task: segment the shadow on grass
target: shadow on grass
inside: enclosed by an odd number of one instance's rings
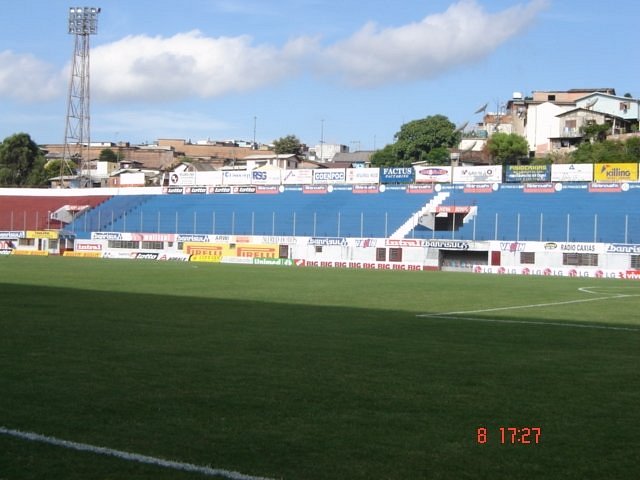
[[[538,478],[542,472],[549,478],[622,478],[638,466],[638,450],[633,448],[640,417],[636,403],[640,389],[637,373],[637,338],[617,332],[539,328],[514,324],[492,329],[483,323],[420,318],[408,312],[318,306],[28,286],[5,283],[0,285],[2,394],[0,398],[0,425],[127,451],[276,478],[334,479],[339,478]],[[108,472],[115,477],[150,478],[152,470],[113,459],[95,461],[92,455],[33,445],[21,440],[0,438],[10,454],[0,454],[11,478],[105,478]],[[500,445],[495,439],[500,426],[541,426],[545,443],[529,447]],[[491,445],[477,445],[476,429],[483,424],[493,430]],[[576,428],[585,434],[576,440]],[[617,412],[613,423],[609,412]]]

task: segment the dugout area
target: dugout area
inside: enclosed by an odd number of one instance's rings
[[[489,251],[482,250],[478,251],[443,249],[438,249],[438,264],[441,270],[471,270],[474,265],[488,265]]]

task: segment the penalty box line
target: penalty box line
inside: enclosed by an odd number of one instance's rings
[[[495,323],[522,324],[556,326],[571,328],[579,328],[609,330],[631,331],[638,332],[640,328],[620,327],[571,323],[549,322],[542,322],[522,320],[494,319],[486,319],[461,316],[464,315],[482,313],[544,307],[581,303],[614,299],[636,296],[638,295],[619,294],[609,296],[567,301],[535,304],[521,305],[483,309],[438,313],[434,314],[418,314],[417,317],[426,318],[453,319],[458,320]]]
[[[70,441],[57,438],[36,433],[10,429],[0,425],[0,434],[31,441],[43,443],[68,449],[114,457],[123,460],[146,464],[186,472],[203,474],[209,476],[217,476],[232,480],[273,480],[266,477],[261,477],[248,475],[233,471],[202,466],[144,455],[87,444]]]

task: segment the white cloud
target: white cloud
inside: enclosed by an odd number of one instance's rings
[[[536,0],[494,13],[488,13],[474,0],[461,0],[442,13],[430,15],[418,22],[396,27],[383,27],[369,23],[345,40],[323,47],[317,39],[302,36],[293,39],[281,46],[254,43],[251,37],[244,35],[232,37],[208,37],[197,31],[176,34],[171,37],[136,35],[93,48],[91,54],[91,98],[98,103],[139,102],[160,103],[191,98],[210,98],[259,89],[300,75],[310,64],[315,66],[315,72],[336,77],[353,86],[378,86],[435,77],[456,67],[472,63],[489,55],[512,37],[520,33],[534,21],[548,0]],[[6,51],[0,53],[0,96],[34,102],[63,96],[67,90],[69,66],[56,72],[54,67],[30,55],[21,55]],[[218,9],[229,5],[228,0],[218,0]]]
[[[295,39],[279,49],[268,45],[253,45],[249,36],[211,38],[203,36],[198,30],[169,37],[130,36],[113,43],[97,47],[92,53],[92,90],[97,100],[116,101],[134,100],[161,101],[195,96],[205,98],[218,96],[230,93],[247,91],[275,83],[298,73],[303,60],[314,48],[314,41],[304,38]]]
[[[47,101],[60,96],[65,90],[64,73],[55,72],[53,67],[28,54],[17,54],[6,50],[0,53],[0,97],[14,98],[29,103]]]
[[[473,0],[462,0],[448,8],[444,13],[426,16],[422,21],[394,28],[381,28],[373,23],[369,23],[349,38],[331,46],[324,52],[321,71],[335,75],[354,86],[375,86],[435,77],[453,68],[475,62],[487,56],[510,38],[520,33],[534,21],[540,10],[546,6],[546,0],[533,0],[528,4],[516,6],[494,14],[487,13]]]

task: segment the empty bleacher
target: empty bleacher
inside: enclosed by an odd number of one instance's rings
[[[501,186],[498,191],[491,193],[465,193],[462,186],[450,186],[446,188],[452,194],[446,199],[445,205],[477,206],[477,215],[470,215],[465,224],[454,230],[433,232],[422,228],[416,236],[476,240],[591,242],[631,243],[640,242],[640,189],[631,189],[619,192],[598,193],[590,192],[587,184],[579,185],[575,184],[552,193],[529,193],[520,185]]]
[[[0,231],[12,231],[17,230],[21,231],[32,230],[57,229],[64,227],[61,223],[51,218],[51,214],[66,205],[85,206],[93,207],[110,198],[108,195],[100,196],[65,196],[33,195],[1,195],[0,200]]]
[[[118,197],[114,197],[86,215],[79,218],[68,228],[80,237],[86,237],[92,231],[120,231],[154,233],[270,235],[341,237],[386,237],[431,199],[429,194],[408,194],[403,190],[388,189],[384,192],[373,194],[354,194],[350,189],[338,190],[324,194],[304,194],[298,189],[288,189],[278,194],[215,194],[128,196],[126,201]]]
[[[640,243],[640,189],[633,185],[625,191],[600,193],[591,192],[586,183],[566,185],[549,193],[528,193],[522,185],[504,184],[490,193],[468,193],[462,185],[440,185],[440,192],[410,194],[402,187],[392,187],[375,194],[356,194],[348,187],[335,187],[331,193],[313,194],[303,193],[302,189],[289,187],[276,194],[207,194],[173,195],[169,194],[96,196],[0,196],[0,230],[21,230],[59,228],[50,217],[51,212],[66,204],[84,204],[92,206],[64,228],[82,238],[88,238],[92,232],[122,232],[340,237],[407,238],[475,240]],[[472,212],[453,220],[444,218],[435,229],[417,225],[421,210],[438,207],[471,207]]]

